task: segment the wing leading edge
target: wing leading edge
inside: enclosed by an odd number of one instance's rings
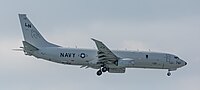
[[[105,63],[114,63],[115,62],[120,58],[118,57],[104,44],[102,42],[95,39],[91,38],[95,43],[97,47],[98,50],[97,54],[99,54],[97,56],[99,61]]]

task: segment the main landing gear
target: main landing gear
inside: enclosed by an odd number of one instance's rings
[[[109,69],[105,67],[104,67],[100,70],[102,70],[102,72],[105,72]]]
[[[101,73],[104,72],[108,71],[108,68],[104,67],[102,68],[99,69],[101,70],[98,70],[96,74],[99,76],[103,74]]]
[[[100,70],[98,70],[96,74],[99,76],[102,75],[102,71]]]

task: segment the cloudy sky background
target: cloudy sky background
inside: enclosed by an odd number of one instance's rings
[[[103,90],[150,90],[199,90],[200,77],[200,41],[200,1],[198,0],[119,0],[50,0],[0,0],[0,41],[1,39],[0,46],[0,90],[79,90]],[[178,55],[181,58],[188,62],[188,65],[173,72],[171,77],[166,77],[167,70],[132,69],[128,69],[125,74],[112,74],[108,73],[104,74],[100,77],[96,76],[96,70],[90,69],[80,69],[79,67],[75,66],[62,65],[27,56],[26,56],[21,52],[12,51],[12,49],[22,46],[22,41],[23,39],[18,17],[18,13],[25,13],[44,37],[49,41],[65,47],[92,48],[96,48],[94,42],[89,39],[92,37],[101,40],[111,49],[126,50],[124,49],[133,50],[148,51],[148,50],[160,52],[166,52]]]

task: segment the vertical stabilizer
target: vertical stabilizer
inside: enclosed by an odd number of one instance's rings
[[[25,41],[30,44],[33,45],[33,46],[38,48],[39,47],[58,47],[60,46],[47,42],[35,27],[26,16],[26,14],[19,14],[19,17],[20,21],[23,34],[24,38]]]

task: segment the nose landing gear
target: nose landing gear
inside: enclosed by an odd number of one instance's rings
[[[178,69],[176,68],[172,68],[168,69],[167,77],[168,76],[172,75],[171,74],[170,71],[174,71]]]
[[[167,76],[170,76],[171,75],[170,71],[168,71]]]
[[[177,69],[168,69],[168,71],[167,76],[171,76],[171,72],[169,71],[173,71]]]

